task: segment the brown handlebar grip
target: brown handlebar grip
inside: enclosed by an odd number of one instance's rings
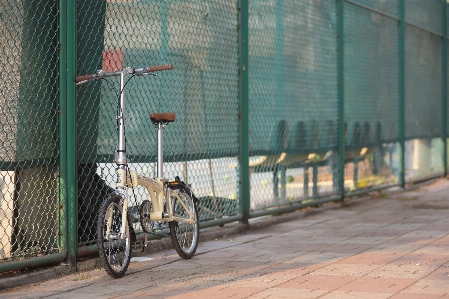
[[[151,66],[147,68],[147,72],[154,72],[167,70],[171,70],[173,69],[173,65],[172,64],[169,64],[165,65],[161,65],[155,66]]]
[[[90,80],[94,78],[94,75],[83,75],[85,76],[81,76],[75,77],[75,82],[78,83],[84,81]]]

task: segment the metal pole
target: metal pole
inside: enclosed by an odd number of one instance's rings
[[[284,36],[284,16],[283,11],[284,1],[275,1],[275,19],[276,29],[275,33],[278,40],[275,44],[275,51],[276,69],[275,76],[274,80],[276,80],[276,95],[277,99],[281,105],[285,105],[284,90],[284,82],[283,78],[284,72],[284,44],[283,40]],[[273,181],[275,190],[274,195],[277,201],[277,205],[286,200],[286,168],[280,165],[276,165],[277,171],[274,172],[275,177]],[[280,181],[281,191],[279,195],[279,180]],[[279,135],[278,137],[281,143],[283,141]],[[282,151],[286,150],[281,146]]]
[[[127,162],[125,155],[126,151],[125,128],[125,88],[126,73],[121,71],[120,76],[120,110],[118,113],[118,123],[119,121],[118,130],[118,148],[117,148],[119,155],[119,161],[115,161],[121,163],[126,164]],[[120,158],[124,160],[124,161],[120,160]]]
[[[344,200],[345,194],[344,190],[344,186],[345,148],[345,119],[344,111],[345,107],[344,102],[344,37],[344,0],[338,0],[337,15],[338,19],[337,20],[338,24],[337,25],[337,42],[338,84],[338,108],[339,106],[338,123],[339,134],[338,145],[339,158],[338,162],[339,190],[341,194],[341,200]]]
[[[442,75],[441,73],[442,78],[441,82],[442,88],[442,124],[441,122],[442,130],[442,137],[444,146],[443,157],[444,174],[447,175],[448,168],[447,165],[448,161],[447,156],[448,145],[447,144],[447,4],[446,0],[442,1],[442,35],[443,33],[442,42]]]
[[[76,151],[76,107],[75,86],[74,79],[75,75],[76,51],[76,0],[67,0],[66,8],[67,24],[66,30],[67,46],[66,50],[67,66],[67,74],[66,78],[67,86],[67,134],[67,193],[68,225],[68,250],[67,261],[70,265],[72,269],[76,270],[77,243],[78,221],[77,217],[78,213],[77,208],[77,175],[76,162],[77,158]]]
[[[59,54],[59,73],[58,82],[59,86],[58,91],[58,111],[59,115],[58,130],[59,153],[58,168],[58,208],[57,206],[59,227],[58,230],[58,247],[63,250],[67,250],[67,184],[67,137],[66,133],[67,125],[67,104],[66,100],[67,88],[67,84],[66,80],[67,74],[67,55],[66,51],[67,47],[67,36],[64,31],[67,26],[67,10],[66,1],[59,1],[59,26],[58,37],[60,45]]]
[[[400,169],[399,172],[399,183],[402,188],[406,187],[405,186],[405,0],[400,0],[400,6],[399,15],[400,19],[399,26],[399,96],[398,115],[399,135],[400,151],[399,155],[400,159],[399,164]]]
[[[238,5],[238,10],[239,42],[239,194],[240,212],[243,216],[241,222],[248,225],[250,201],[250,189],[249,166],[249,100],[248,85],[249,81],[248,70],[249,43],[248,36],[248,0],[239,0]]]
[[[164,125],[160,123],[158,123],[157,134],[157,177],[159,178],[163,178],[163,135]]]

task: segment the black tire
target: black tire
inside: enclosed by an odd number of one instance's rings
[[[199,227],[197,207],[190,195],[182,191],[175,191],[183,201],[195,218],[193,224],[185,222],[171,221],[169,224],[171,238],[175,249],[181,258],[187,259],[191,258],[195,253],[197,249],[199,238]],[[172,195],[171,200],[173,204],[173,212],[174,216],[188,219],[189,216],[179,202],[178,198]]]
[[[97,221],[97,241],[100,258],[107,273],[114,278],[119,278],[124,276],[130,262],[132,251],[129,217],[127,223],[125,230],[126,237],[122,240],[119,236],[122,224],[122,206],[120,202],[121,196],[116,193],[112,193],[104,200],[100,208]],[[110,211],[112,211],[112,220],[111,231],[106,232],[108,219],[110,219]],[[105,238],[108,234],[108,239]]]
[[[140,218],[140,223],[143,231],[150,234],[153,233],[154,223],[154,221],[150,220],[150,213],[152,213],[154,209],[153,206],[152,202],[148,200],[144,200],[140,206],[139,210]]]

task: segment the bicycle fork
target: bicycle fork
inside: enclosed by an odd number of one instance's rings
[[[118,221],[121,221],[121,227],[120,232],[117,232],[118,236],[117,234],[113,232],[111,233],[114,215],[114,207],[111,205],[109,208],[109,213],[106,230],[107,234],[105,235],[106,240],[115,239],[120,239],[122,240],[129,236],[127,236],[125,231],[128,219],[127,220],[128,206],[128,197],[126,196],[124,197],[123,198],[123,202],[121,208],[121,219]],[[120,206],[116,207],[120,209]]]

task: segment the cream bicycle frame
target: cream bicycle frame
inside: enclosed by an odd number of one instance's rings
[[[168,222],[173,221],[184,222],[192,224],[196,222],[193,215],[184,202],[179,196],[177,192],[173,192],[170,188],[165,187],[164,184],[168,180],[161,178],[153,179],[137,173],[131,170],[128,170],[129,174],[128,176],[125,169],[117,169],[117,190],[122,191],[130,187],[134,188],[138,186],[142,186],[146,188],[153,204],[154,211],[150,214],[150,220],[162,222]],[[189,216],[189,218],[184,218],[173,216],[173,202],[169,200],[172,196],[176,197],[181,205]],[[127,219],[128,201],[128,196],[123,196],[122,225],[120,235],[122,239],[126,237],[125,231]],[[108,230],[109,232],[112,224],[112,213],[111,213],[108,220]],[[164,213],[164,198],[168,209],[168,213]],[[120,179],[122,178],[127,178],[124,180]],[[131,184],[127,184],[128,180]]]
[[[125,90],[124,92],[126,74],[132,73],[130,68],[126,68],[122,71],[111,73],[103,73],[102,76],[120,76],[120,88],[121,92],[120,97],[120,112],[117,116],[118,126],[118,142],[115,161],[118,166],[116,174],[117,178],[116,183],[116,191],[122,195],[123,201],[120,238],[123,239],[127,237],[125,231],[127,222],[128,202],[127,189],[142,186],[146,188],[153,204],[153,211],[150,215],[149,220],[163,222],[178,221],[192,224],[195,223],[195,217],[181,198],[179,194],[166,186],[168,180],[163,178],[163,132],[165,125],[161,123],[158,124],[157,169],[158,177],[153,179],[137,173],[129,169],[126,154],[125,121]],[[176,197],[190,218],[183,218],[174,216],[172,196]],[[112,223],[112,212],[110,214],[107,224],[107,231],[110,231]],[[165,198],[166,208],[164,213],[164,200]]]

